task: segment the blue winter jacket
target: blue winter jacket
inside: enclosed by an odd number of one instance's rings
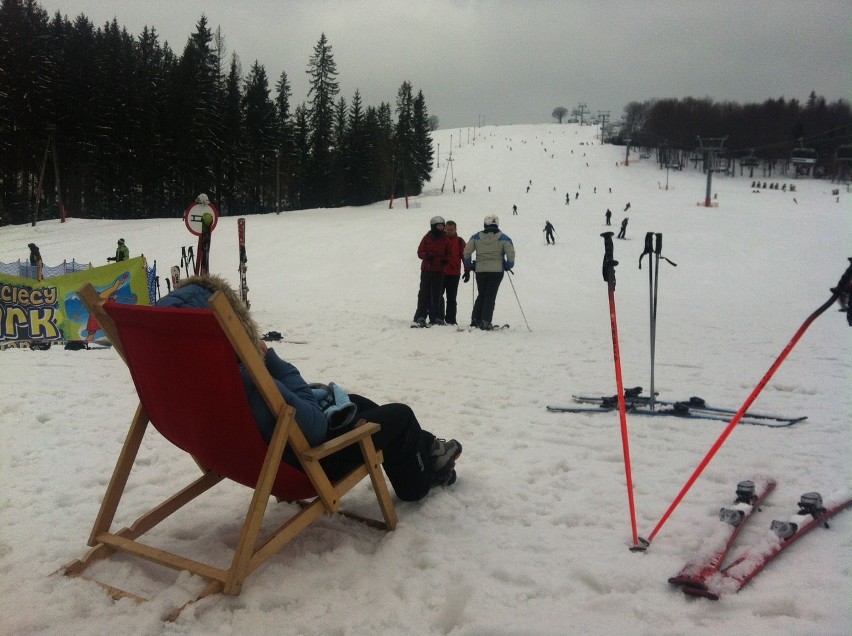
[[[285,401],[296,410],[295,419],[310,445],[315,446],[327,440],[329,433],[348,428],[354,418],[356,408],[342,389],[333,383],[327,386],[308,384],[294,365],[278,357],[271,347],[264,358],[265,365]],[[239,369],[252,414],[263,439],[269,444],[275,427],[275,417],[253,383],[246,369],[240,364]],[[175,290],[157,302],[157,306],[164,307],[207,309],[209,299],[214,292],[200,285],[189,284]]]

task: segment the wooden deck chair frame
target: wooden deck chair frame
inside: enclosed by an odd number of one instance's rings
[[[80,576],[93,563],[120,551],[178,570],[186,570],[208,580],[208,584],[195,600],[220,592],[231,595],[239,595],[246,578],[324,513],[338,511],[341,497],[367,476],[370,477],[386,529],[393,530],[398,521],[381,466],[383,453],[376,450],[371,437],[379,428],[379,424],[362,421],[351,431],[312,449],[295,421],[295,410],[285,401],[268,372],[260,355],[225,296],[218,292],[210,300],[209,304],[223,331],[277,420],[230,565],[226,570],[147,545],[138,538],[226,477],[200,465],[202,475],[167,499],[138,518],[130,526],[114,532],[110,530],[149,421],[145,407],[140,400],[88,540],[91,549],[80,559],[67,564],[60,571],[69,576]],[[315,489],[316,498],[302,502],[299,510],[259,544],[263,519],[285,448],[289,444]],[[354,444],[359,445],[365,462],[333,485],[318,460]],[[127,362],[117,326],[104,309],[104,302],[88,283],[77,294],[100,324],[120,356]],[[142,598],[97,581],[115,598]],[[180,609],[169,618],[178,616]]]

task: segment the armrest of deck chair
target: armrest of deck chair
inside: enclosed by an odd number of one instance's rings
[[[305,451],[301,454],[304,459],[310,461],[317,461],[361,440],[366,437],[371,436],[381,428],[378,423],[368,422],[362,419],[354,428],[346,433],[324,443]]]

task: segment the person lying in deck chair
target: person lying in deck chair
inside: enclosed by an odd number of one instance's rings
[[[380,424],[382,429],[373,435],[374,446],[383,452],[383,468],[397,496],[403,501],[417,501],[426,496],[432,486],[450,486],[457,480],[455,465],[463,447],[456,439],[444,440],[421,428],[413,411],[407,404],[395,403],[380,405],[365,397],[348,393],[337,384],[311,384],[305,381],[296,367],[281,358],[261,340],[259,328],[235,292],[222,277],[214,275],[203,275],[186,278],[170,293],[157,302],[157,307],[208,309],[208,299],[218,290],[225,295],[264,359],[265,365],[287,403],[296,410],[295,419],[311,446],[316,446],[348,431],[361,419]],[[239,366],[252,414],[263,439],[269,444],[276,420],[244,368]],[[333,481],[341,478],[363,461],[359,448],[353,445],[345,451],[323,459],[321,463]],[[301,465],[289,450],[284,453],[284,461],[301,470]]]

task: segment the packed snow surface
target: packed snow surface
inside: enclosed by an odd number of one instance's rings
[[[625,386],[650,386],[649,262],[638,268],[646,231],[662,232],[665,244],[659,270],[655,386],[662,400],[702,396],[709,404],[739,408],[810,313],[826,301],[852,255],[849,186],[789,175],[713,176],[713,207],[704,207],[706,176],[693,168],[668,172],[632,149],[627,167],[624,148],[598,144],[595,128],[576,125],[522,125],[436,131],[437,164],[422,196],[358,208],[308,210],[246,217],[249,287],[253,313],[262,327],[285,335],[275,349],[298,366],[309,381],[334,382],[379,401],[410,403],[424,428],[464,443],[456,484],[417,503],[398,502],[399,527],[387,534],[339,516],[326,516],[251,576],[238,597],[213,596],[187,608],[175,623],[163,623],[163,616],[198,593],[203,580],[123,557],[99,565],[90,573],[111,584],[151,599],[146,603],[114,602],[93,584],[52,574],[81,555],[137,401],[129,375],[114,350],[0,351],[3,392],[0,412],[0,631],[4,634],[506,634],[849,634],[852,630],[852,512],[846,511],[786,551],[739,594],[715,602],[687,597],[666,582],[713,537],[719,508],[732,503],[737,481],[761,475],[777,478],[778,486],[739,537],[740,548],[761,540],[772,519],[788,519],[803,492],[838,493],[850,489],[851,340],[845,317],[832,309],[815,321],[751,408],[809,418],[789,428],[738,426],[644,553],[633,553],[619,415],[547,413],[546,404],[570,402],[571,394],[613,395],[615,380],[607,288],[601,274],[605,210],[612,210],[614,231],[628,215],[627,241],[615,241],[617,323]],[[442,327],[410,330],[418,284],[417,246],[433,215],[455,220],[464,239],[480,229],[485,214],[495,214],[517,249],[515,273],[500,289],[494,321],[512,328],[493,333]],[[177,210],[173,219],[118,221],[79,219],[0,227],[0,262],[23,259],[34,241],[49,266],[68,258],[104,265],[119,238],[159,267],[163,294],[168,270],[194,241]],[[627,417],[639,535],[647,536],[726,425],[722,421]],[[153,543],[224,566],[237,537],[251,491],[225,483],[152,532]],[[197,465],[150,429],[113,527],[117,530],[197,475]],[[221,217],[212,238],[211,270],[238,285],[237,218]],[[360,484],[344,507],[378,515],[369,486]],[[473,282],[460,285],[459,322],[468,326]],[[176,401],[184,390],[205,390],[201,368],[196,378],[174,378]],[[270,529],[293,511],[289,504],[271,505],[266,522]],[[546,246],[542,229],[548,219],[556,228],[556,246]],[[200,193],[186,192],[187,206]]]

